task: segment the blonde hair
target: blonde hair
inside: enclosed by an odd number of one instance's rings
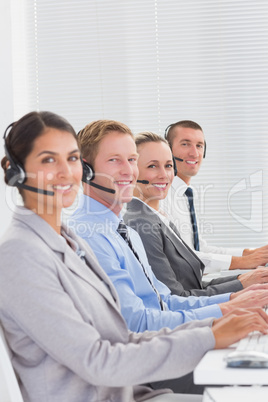
[[[136,135],[134,138],[137,148],[142,144],[146,143],[155,142],[155,143],[160,142],[166,143],[169,146],[168,141],[159,135],[156,134],[152,132],[146,131],[145,131]]]
[[[81,152],[82,157],[88,162],[93,165],[97,154],[99,145],[102,139],[112,131],[117,131],[123,134],[127,134],[134,138],[134,137],[129,127],[122,123],[112,120],[98,120],[92,122],[87,125],[79,132],[77,136],[78,142]]]

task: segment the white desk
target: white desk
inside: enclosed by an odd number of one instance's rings
[[[254,401],[259,402],[267,402],[268,398],[268,387],[259,387],[255,386],[247,387],[249,386],[244,387],[240,387],[234,386],[236,387],[225,387],[215,388],[209,387],[205,389],[202,401],[205,402],[241,402],[239,401],[246,402],[250,402]]]
[[[224,358],[233,348],[229,348],[227,349],[209,351],[203,358],[194,370],[194,380],[195,384],[210,385],[268,385],[268,368],[260,369],[227,368]],[[267,401],[268,399],[268,388],[267,390]]]

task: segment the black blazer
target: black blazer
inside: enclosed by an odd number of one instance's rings
[[[124,216],[125,223],[137,231],[142,239],[147,255],[150,264],[157,278],[168,286],[172,293],[181,296],[209,296],[217,294],[232,292],[236,292],[244,288],[236,276],[221,277],[205,283],[202,282],[202,277],[204,265],[194,252],[183,242],[178,239],[179,234],[175,227],[171,230],[152,209],[138,199],[134,198],[131,202],[127,204],[127,210]],[[177,237],[172,231],[176,231]]]

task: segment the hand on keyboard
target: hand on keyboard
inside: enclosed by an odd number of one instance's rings
[[[214,320],[213,324],[212,329],[215,339],[215,349],[225,348],[234,343],[245,337],[250,333],[254,331],[258,331],[264,334],[268,334],[268,317],[266,313],[260,308],[252,308],[247,310],[243,309],[236,309],[230,313],[219,319]]]
[[[246,309],[254,307],[263,307],[268,304],[268,289],[258,288],[255,284],[252,288],[235,293],[232,294],[229,301],[219,304],[223,315],[230,312],[235,308],[244,308]]]
[[[268,368],[268,335],[261,334],[260,332],[256,331],[251,333],[245,338],[241,339],[237,345],[235,351],[229,353],[226,358],[227,365],[228,367],[243,368]]]

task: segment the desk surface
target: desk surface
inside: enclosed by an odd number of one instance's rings
[[[252,271],[254,271],[250,269],[244,270],[246,269],[239,269],[235,270],[229,270],[216,272],[203,275],[202,280],[204,281],[208,281],[208,282],[216,278],[222,277],[239,275],[245,273],[247,273]]]
[[[259,402],[267,402],[268,398],[268,387],[248,386],[244,387],[237,386],[233,387],[223,387],[213,388],[209,387],[205,389],[203,398],[203,402],[240,402],[238,401],[246,402],[250,402],[254,401]]]
[[[268,368],[262,369],[228,368],[223,358],[233,349],[231,348],[220,350],[214,350],[207,352],[194,371],[194,380],[195,384],[212,385],[268,385]]]

